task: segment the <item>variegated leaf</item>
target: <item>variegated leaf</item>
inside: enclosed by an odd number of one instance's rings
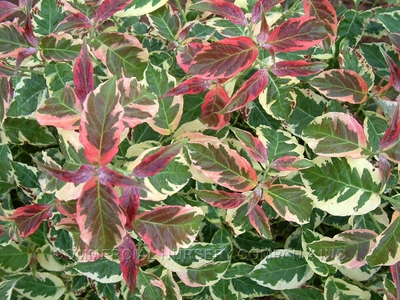
[[[91,21],[87,16],[80,12],[76,13],[73,13],[68,15],[64,20],[59,23],[58,24],[54,31],[55,32],[62,32],[62,31],[66,32],[71,30],[75,30],[83,28],[91,28],[93,25]]]
[[[124,11],[121,11],[115,14],[116,16],[121,17],[125,17],[140,16],[151,13],[164,5],[169,1],[167,0],[153,0],[150,2],[147,0],[136,0],[131,3],[128,7],[126,7]]]
[[[340,300],[351,299],[357,299],[362,300],[367,299],[371,299],[371,295],[369,291],[363,290],[359,287],[344,280],[339,278],[329,277],[328,278],[325,283],[325,287],[324,292],[325,299],[336,299]]]
[[[93,66],[88,49],[87,45],[85,40],[75,63],[74,68],[74,77],[73,79],[75,87],[75,93],[77,97],[82,104],[84,102],[88,94],[94,90],[94,81]]]
[[[262,209],[257,203],[249,212],[248,216],[249,220],[253,227],[258,233],[258,234],[264,238],[268,239],[272,239],[272,234],[268,218],[264,211]]]
[[[78,56],[80,52],[81,46],[81,40],[74,40],[70,34],[64,33],[62,34],[50,34],[42,38],[40,42],[39,47],[41,50],[44,57],[49,60],[56,61],[70,61],[75,60]]]
[[[6,18],[14,13],[19,11],[20,9],[18,6],[8,1],[0,1],[0,22],[4,20]]]
[[[103,0],[98,8],[97,8],[93,17],[95,22],[101,22],[105,20],[106,20],[112,16],[117,12],[122,10],[132,2],[132,0]]]
[[[271,72],[277,76],[307,76],[312,75],[318,73],[324,69],[327,65],[323,62],[311,62],[298,60],[296,61],[281,61],[276,63],[271,66]]]
[[[136,217],[140,203],[140,190],[138,187],[134,186],[129,186],[124,188],[121,196],[120,197],[120,207],[124,210],[126,217],[126,225],[125,223],[126,228],[133,230],[133,226],[132,224]]]
[[[50,273],[38,272],[35,275],[31,274],[23,274],[21,278],[17,282],[14,287],[14,290],[20,294],[23,297],[27,299],[33,299],[35,298],[44,300],[48,300],[59,299],[66,292],[66,288],[62,279]]]
[[[194,76],[182,82],[177,86],[171,89],[165,94],[164,93],[163,97],[167,97],[180,95],[191,94],[196,94],[201,93],[205,91],[211,86],[211,82],[202,78],[196,77],[198,76]]]
[[[32,254],[29,252],[27,247],[23,245],[15,243],[14,241],[10,241],[8,244],[0,246],[0,269],[5,272],[10,274],[22,272],[29,264]]]
[[[16,209],[11,216],[11,218],[15,223],[18,229],[19,235],[23,238],[27,237],[33,234],[39,227],[44,219],[48,219],[51,217],[54,206],[50,204],[33,204],[31,205],[23,206]]]
[[[0,58],[14,57],[15,58],[17,57],[19,52],[24,49],[30,47],[31,45],[24,34],[24,30],[20,27],[13,23],[9,22],[2,22],[0,25]]]
[[[200,199],[209,204],[213,206],[225,209],[230,209],[238,207],[245,203],[247,197],[240,193],[235,193],[216,190],[218,191],[204,190],[199,190],[194,192]]]
[[[230,128],[249,154],[260,163],[266,163],[268,159],[267,152],[265,145],[261,142],[262,141],[248,132],[237,128],[232,127]]]
[[[136,246],[131,237],[127,234],[124,238],[123,243],[119,246],[118,250],[120,261],[120,266],[126,283],[132,294],[136,288],[137,283],[138,267],[138,255],[137,251]]]
[[[228,104],[230,100],[229,96],[223,86],[217,83],[205,96],[204,102],[201,107],[202,112],[201,121],[205,124],[210,128],[216,130],[220,129],[229,123],[231,117],[231,113],[223,114],[217,113]]]
[[[136,219],[134,223],[134,228],[140,236],[146,243],[152,252],[160,256],[176,254],[180,247],[187,247],[193,242],[197,235],[199,229],[199,225],[204,216],[201,210],[198,208],[187,206],[163,206],[155,208],[151,211],[141,213]]]
[[[181,24],[181,20],[179,14],[174,11],[171,6],[167,4],[148,15],[151,25],[157,30],[157,34],[161,36],[162,38],[167,40],[173,43],[177,38],[177,33],[182,31]]]
[[[251,19],[254,24],[260,21],[262,12],[266,13],[272,9],[274,7],[283,2],[285,1],[283,0],[260,0],[255,2],[252,12],[252,17]]]
[[[185,73],[189,73],[189,70],[194,58],[196,54],[202,50],[205,45],[201,43],[195,42],[190,42],[178,48],[177,57],[176,57],[178,65],[180,66]]]
[[[354,158],[362,157],[368,150],[368,143],[362,125],[357,122],[357,120],[350,115],[338,112],[330,112],[314,119],[305,129],[303,132],[303,137],[309,147],[316,153],[322,156],[339,157],[343,157],[348,156]]]
[[[157,300],[166,299],[166,288],[164,282],[159,277],[152,273],[143,271],[139,269],[137,280],[137,289],[139,292],[141,299],[150,299]]]
[[[299,157],[293,156],[283,156],[272,162],[270,166],[274,169],[276,170],[283,171],[292,171],[304,169],[311,167],[314,164],[310,161]]]
[[[103,257],[99,257],[94,261],[82,262],[76,263],[73,267],[79,274],[83,275],[88,278],[101,283],[113,283],[120,282],[122,279],[121,270],[120,266],[117,262],[109,260]],[[103,248],[103,250],[107,250],[110,248]],[[88,255],[91,253],[87,253]]]

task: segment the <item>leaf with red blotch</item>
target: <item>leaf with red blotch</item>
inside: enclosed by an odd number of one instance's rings
[[[204,215],[201,209],[197,207],[185,206],[165,206],[157,207],[149,211],[141,213],[136,219],[134,223],[135,230],[148,246],[150,251],[160,256],[167,256],[176,254],[180,248],[187,248],[195,239],[199,230]]]
[[[26,15],[26,19],[24,29],[25,36],[32,46],[37,47],[38,45],[38,40],[33,31],[32,22],[30,13],[27,13]],[[26,8],[30,9],[31,4]]]
[[[220,16],[224,17],[231,21],[235,24],[245,26],[247,26],[248,23],[243,11],[237,6],[231,2],[224,0],[204,0],[191,5],[190,9],[213,13]]]
[[[265,12],[264,14],[264,9],[262,6],[261,15],[261,20],[260,31],[257,36],[257,42],[261,45],[265,45],[266,42],[268,38],[270,29],[267,20]]]
[[[265,47],[268,51],[271,47],[274,52],[289,52],[306,50],[318,44],[327,37],[327,33],[324,22],[312,17],[307,17],[303,16],[303,17],[292,18],[287,20],[273,29],[270,33],[267,40],[267,44]]]
[[[307,0],[303,2],[303,6],[305,15],[309,17],[315,17],[320,20],[325,22],[325,27],[326,27],[330,42],[332,45],[336,39],[338,26],[337,14],[335,9],[332,5],[328,0]]]
[[[105,185],[100,183],[99,179],[94,177],[85,184],[77,204],[77,216],[76,220],[79,226],[81,239],[88,245],[89,249],[111,249],[121,244],[126,234],[125,225],[126,221],[126,217],[123,210],[119,205],[119,196],[110,184]]]
[[[384,51],[383,51],[381,47],[380,50],[389,68],[390,72],[390,82],[396,91],[400,92],[400,69],[398,66],[390,56]]]
[[[280,3],[281,3],[285,0],[258,0],[254,5],[251,18],[252,23],[254,24],[258,23],[261,19],[262,14],[264,11],[264,14],[270,10],[272,8]]]
[[[265,163],[268,161],[267,150],[265,146],[261,141],[261,140],[254,136],[250,133],[246,131],[236,128],[232,127],[231,130],[235,135],[245,149],[251,156],[253,158],[259,162],[261,163]]]
[[[2,78],[7,77],[5,78],[16,76],[15,71],[14,69],[9,67],[5,65],[1,62],[0,63],[0,78]]]
[[[250,78],[246,80],[242,86],[239,89],[232,97],[230,101],[219,113],[229,113],[240,109],[247,105],[250,102],[256,99],[259,95],[266,87],[268,83],[268,71],[265,69],[260,69],[253,74]]]
[[[75,87],[75,92],[77,97],[82,104],[84,102],[88,94],[94,90],[94,78],[93,65],[89,54],[88,47],[86,44],[86,41],[84,41],[79,55],[74,66],[73,74],[73,80]]]
[[[270,226],[268,218],[265,213],[262,209],[257,203],[249,212],[248,215],[249,220],[254,229],[258,232],[259,235],[267,239],[272,239],[272,235]]]
[[[29,205],[17,208],[13,213],[10,218],[14,221],[18,230],[19,234],[22,238],[26,238],[35,232],[39,227],[42,221],[51,217],[53,208],[54,206],[50,204],[32,204],[34,205]]]
[[[171,89],[161,97],[165,97],[174,96],[189,94],[197,94],[205,91],[210,87],[211,83],[211,82],[202,78],[196,77],[198,76],[194,76],[182,82],[177,86]]]
[[[241,37],[226,38],[217,42],[206,45],[194,56],[192,63],[189,69],[189,73],[205,79],[229,78],[241,72],[251,66],[258,56],[258,50],[257,46],[251,38],[244,36],[240,36]]]
[[[119,100],[120,96],[116,88],[116,80],[113,78],[98,86],[95,91],[91,92],[84,103],[80,125],[80,133],[79,137],[81,142],[84,147],[84,152],[87,159],[90,163],[97,164],[102,166],[110,163],[113,158],[118,151],[121,133],[125,128],[122,120],[124,112]]]
[[[154,153],[145,157],[132,171],[132,175],[139,177],[147,177],[154,176],[165,168],[171,160],[175,158],[180,152],[183,146],[186,142],[186,140],[183,140],[176,143],[166,146],[162,147]]]
[[[30,47],[23,49],[18,53],[16,61],[16,70],[18,70],[23,60],[30,56],[31,56],[37,52],[37,48],[33,47]]]
[[[328,98],[338,100],[336,101],[346,102],[354,104],[358,104],[362,103],[366,101],[368,97],[368,86],[364,79],[357,73],[355,71],[342,69],[332,69],[330,70],[321,72],[321,73],[312,79],[311,78],[310,84],[322,94]]]
[[[138,257],[137,249],[135,244],[130,236],[126,234],[121,245],[119,246],[118,250],[120,262],[120,267],[125,281],[131,293],[133,293],[136,288],[137,284],[137,276],[139,271],[138,264],[139,264]]]
[[[9,1],[0,1],[0,22],[2,21],[9,16],[16,12],[20,11],[20,8],[14,4]]]
[[[379,154],[379,170],[381,178],[381,183],[382,187],[387,183],[390,177],[392,170],[391,166],[388,160],[383,154]]]
[[[134,229],[132,224],[135,219],[137,215],[137,213],[140,203],[140,190],[138,187],[134,186],[126,186],[128,187],[124,187],[123,191],[120,197],[120,206],[124,211],[126,216],[126,220],[125,227],[128,229],[132,230]]]
[[[203,201],[215,207],[226,209],[232,209],[240,206],[246,202],[247,197],[241,193],[236,193],[219,190],[214,191],[210,190],[196,190],[195,192],[196,196],[200,198]]]
[[[272,162],[270,166],[274,169],[280,171],[293,171],[305,169],[313,166],[314,164],[310,161],[306,159],[295,156],[284,156],[279,158]]]
[[[277,76],[307,76],[312,75],[318,73],[324,69],[328,65],[323,62],[310,62],[299,60],[296,61],[281,61],[274,64],[270,67],[271,72]]]
[[[24,33],[24,29],[17,25],[13,23],[9,22],[0,23],[0,58],[13,58],[17,57],[18,53],[23,49],[31,47],[30,43],[27,39]]]
[[[385,132],[379,143],[379,150],[384,151],[388,150],[394,146],[399,143],[400,133],[400,97],[399,95],[396,99],[397,103],[392,116],[389,126]]]
[[[76,171],[69,171],[55,168],[44,164],[35,159],[34,158],[35,163],[42,169],[44,170],[52,176],[60,180],[67,182],[71,182],[77,184],[83,183],[88,181],[89,180],[94,176],[96,172],[94,167],[91,165],[81,165],[81,167]]]
[[[77,200],[73,200],[63,201],[56,198],[55,200],[56,206],[59,212],[63,215],[70,218],[75,219],[76,217],[76,208]]]
[[[97,171],[98,173],[98,178],[101,184],[105,185],[120,186],[127,187],[132,186],[144,189],[146,189],[146,186],[140,182],[132,178],[119,173],[104,166],[100,166]]]
[[[122,10],[129,5],[132,1],[133,0],[103,0],[99,7],[97,8],[95,13],[94,16],[94,21],[97,22],[101,22],[109,18],[115,14],[117,12]]]
[[[196,42],[192,42],[187,44],[182,47],[178,48],[177,55],[176,59],[178,64],[182,69],[185,73],[189,73],[189,70],[192,63],[193,59],[197,53],[201,51],[205,45],[201,43]]]
[[[205,124],[210,128],[216,130],[220,129],[229,123],[231,117],[231,113],[223,114],[217,113],[228,104],[230,100],[229,96],[223,86],[219,84],[217,84],[205,95],[205,99],[201,107],[202,112],[201,121]]]
[[[92,27],[93,25],[90,19],[84,14],[80,12],[76,13],[74,13],[67,16],[64,20],[59,23],[53,32],[66,32],[72,30],[83,29],[87,29]]]

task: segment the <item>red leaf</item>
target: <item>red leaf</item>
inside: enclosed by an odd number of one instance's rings
[[[77,200],[73,200],[63,201],[56,198],[55,200],[58,211],[65,216],[70,217],[68,218],[75,219],[76,217],[76,208]]]
[[[178,49],[177,58],[176,56],[178,65],[182,68],[185,73],[188,73],[191,64],[195,55],[202,50],[205,45],[197,42],[191,42],[193,43],[189,43]]]
[[[146,157],[134,168],[132,174],[138,177],[146,177],[153,176],[163,170],[168,164],[177,155],[180,153],[182,146],[187,142],[183,139],[182,141],[166,146],[160,148],[157,152]]]
[[[28,41],[35,47],[39,46],[38,45],[38,40],[33,31],[31,17],[30,13],[29,13],[31,5],[27,5],[27,9],[28,11],[26,14],[26,19],[24,29],[25,36]]]
[[[211,44],[204,46],[202,50],[195,55],[189,70],[190,73],[202,78],[207,79],[229,78],[237,74],[251,66],[258,56],[258,51],[257,47],[252,39],[245,36],[237,37],[227,38]]]
[[[267,21],[266,14],[264,13],[264,9],[262,8],[260,31],[258,35],[257,36],[257,42],[261,45],[265,45],[269,35],[269,29],[270,31]]]
[[[321,62],[310,62],[299,60],[297,61],[281,61],[276,63],[272,65],[270,69],[272,73],[278,76],[307,76],[318,73],[324,69],[328,64]]]
[[[26,238],[35,232],[39,227],[42,221],[51,217],[53,208],[53,205],[47,204],[32,204],[34,205],[29,205],[17,208],[14,212],[10,217],[15,223],[19,233],[22,238]]]
[[[274,169],[280,171],[292,171],[304,169],[312,166],[314,164],[313,163],[306,159],[294,156],[284,156],[279,158],[272,162],[270,166]]]
[[[100,166],[98,169],[98,176],[100,183],[105,185],[120,186],[128,187],[131,186],[147,189],[145,185],[130,177],[123,175],[104,166]]]
[[[379,170],[381,178],[381,185],[384,186],[388,181],[390,177],[392,169],[391,170],[391,166],[388,160],[383,154],[379,154]]]
[[[58,24],[54,31],[55,32],[67,31],[72,30],[80,29],[84,28],[87,29],[92,27],[92,23],[90,19],[85,15],[83,13],[77,12],[79,13],[74,13],[69,15],[62,21]]]
[[[400,262],[398,262],[395,264],[390,266],[390,273],[391,271],[392,278],[395,284],[397,293],[397,299],[400,299]]]
[[[384,134],[379,143],[379,147],[380,151],[388,149],[395,145],[395,143],[399,140],[400,134],[400,96],[396,97],[397,102],[396,107],[395,107],[391,121],[388,128],[387,129]]]
[[[240,206],[246,202],[247,197],[241,193],[236,193],[223,191],[219,190],[215,191],[207,190],[199,190],[195,192],[198,197],[205,202],[215,207],[226,209],[232,209]]]
[[[338,25],[336,10],[328,0],[304,0],[303,5],[304,11],[306,16],[311,17],[315,17],[320,20],[325,22],[330,41],[330,45],[334,43],[337,35],[337,31]]]
[[[94,88],[94,78],[93,67],[91,59],[88,50],[88,48],[85,41],[84,41],[79,55],[74,66],[74,74],[73,79],[75,87],[76,95],[82,104],[84,102],[87,96]]]
[[[30,47],[23,49],[18,53],[16,61],[16,69],[17,71],[19,67],[24,59],[36,53],[37,51],[37,49],[33,47]]]
[[[117,12],[124,9],[126,7],[133,1],[131,0],[104,0],[97,9],[94,15],[94,21],[96,22],[100,22],[106,20]]]
[[[259,139],[248,132],[237,128],[231,128],[231,129],[235,135],[249,154],[260,163],[266,163],[268,159],[267,154],[267,150],[265,146]]]
[[[280,3],[284,2],[284,0],[258,0],[255,4],[253,8],[252,14],[252,18],[251,19],[253,24],[255,24],[261,20],[262,12],[264,12],[264,14],[270,10],[272,8]]]
[[[232,3],[228,1],[224,0],[203,0],[192,5],[190,8],[191,9],[207,12],[210,12],[228,19],[234,23],[238,25],[247,26],[247,20],[243,12],[239,7]]]
[[[225,107],[230,100],[228,95],[226,91],[222,85],[218,84],[208,92],[205,97],[205,100],[201,107],[202,113],[201,121],[205,124],[210,128],[216,130],[220,129],[229,123],[231,117],[231,113],[223,114],[217,113],[224,107]]]
[[[266,87],[268,83],[268,71],[265,69],[261,69],[256,72],[247,80],[244,83],[239,89],[232,97],[229,103],[219,113],[229,113],[240,109],[247,105],[250,102],[256,99],[259,95]]]
[[[259,235],[267,239],[272,239],[271,229],[270,228],[269,221],[265,213],[259,205],[257,203],[250,211],[248,215],[249,220],[254,229],[258,232]]]
[[[273,29],[268,38],[266,49],[272,48],[276,52],[289,52],[305,50],[318,44],[328,36],[325,27],[325,23],[313,17],[299,17],[297,18],[292,18],[287,20]]]
[[[81,239],[88,245],[90,249],[112,249],[122,243],[123,239],[126,234],[125,226],[126,221],[126,217],[122,209],[119,205],[119,197],[111,185],[102,185],[97,178],[94,177],[85,184],[77,204],[77,216],[76,220],[79,226]]]
[[[398,66],[390,56],[384,51],[380,48],[382,54],[389,68],[390,72],[390,82],[395,89],[396,91],[400,92],[400,69]]]
[[[124,279],[131,293],[133,293],[136,288],[137,282],[137,275],[139,270],[138,267],[138,255],[136,246],[131,237],[127,234],[124,238],[123,243],[119,246],[118,251],[119,253],[120,265]]]
[[[207,80],[194,76],[184,81],[177,86],[171,89],[161,97],[165,97],[182,95],[189,94],[197,94],[205,91],[210,87],[211,83]]]
[[[122,194],[120,198],[120,207],[124,210],[126,217],[126,222],[125,224],[126,228],[133,230],[133,226],[132,224],[136,217],[137,213],[140,203],[140,189],[134,186],[129,186],[124,188]]]
[[[93,164],[105,165],[111,162],[113,158],[118,151],[121,133],[125,128],[122,120],[124,111],[119,101],[120,95],[116,88],[116,80],[113,78],[98,86],[95,91],[91,92],[84,103],[80,126],[80,140],[84,148],[85,155],[88,161]]]
[[[0,22],[4,20],[6,18],[14,13],[19,11],[20,9],[19,7],[9,1],[0,1]]]

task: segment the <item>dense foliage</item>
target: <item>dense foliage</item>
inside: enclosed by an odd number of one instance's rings
[[[359,10],[359,0],[354,0],[354,9],[326,0],[204,0],[198,1],[136,0],[39,0],[20,0],[18,5],[0,0],[0,299],[236,299],[268,297],[283,299],[396,299],[400,277],[400,196],[399,192],[400,134],[400,7],[391,1]]]

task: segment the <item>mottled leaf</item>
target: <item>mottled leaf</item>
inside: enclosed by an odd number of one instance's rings
[[[328,65],[323,62],[311,62],[300,60],[296,61],[281,61],[276,63],[272,65],[270,69],[272,73],[273,73],[277,76],[307,76],[312,75],[318,73],[324,69]]]
[[[325,281],[324,294],[325,299],[337,299],[341,300],[350,299],[357,299],[361,300],[366,299],[371,299],[371,295],[369,291],[363,290],[359,287],[355,285],[345,281],[342,279],[331,276]]]
[[[57,1],[49,0],[41,0],[35,5],[35,9],[36,9],[38,13],[34,15],[34,29],[35,33],[41,36],[46,36],[53,32],[57,26],[67,15],[64,13],[61,5],[58,5]]]
[[[298,170],[305,169],[312,166],[314,164],[310,161],[299,157],[293,156],[284,156],[279,158],[272,162],[270,166],[274,169],[280,171],[294,171]]]
[[[158,34],[163,38],[171,42],[176,40],[176,37],[181,28],[181,22],[178,13],[174,12],[171,7],[171,6],[167,5],[160,8],[148,15],[151,23],[156,29]]]
[[[205,45],[197,42],[186,43],[185,45],[178,48],[177,57],[176,57],[178,65],[180,66],[185,73],[189,73],[189,70],[194,58],[196,54],[202,50],[204,46]]]
[[[169,1],[167,0],[153,0],[149,2],[148,0],[135,0],[123,11],[121,11],[115,14],[116,16],[121,17],[141,16],[145,14],[148,14],[156,10],[164,5]]]
[[[27,237],[33,234],[39,227],[43,220],[51,217],[54,206],[49,204],[33,204],[31,205],[23,206],[16,209],[11,216],[11,218],[15,223],[18,229],[19,235],[23,238]]]
[[[15,243],[14,241],[10,241],[8,244],[0,246],[0,269],[8,273],[15,273],[23,271],[29,264],[31,258],[31,254],[26,246],[19,244]]]
[[[14,290],[23,297],[29,299],[35,299],[49,300],[58,299],[63,296],[66,291],[66,288],[61,278],[57,277],[57,276],[50,273],[38,272],[35,275],[27,273],[22,275],[20,279],[15,284]]]

